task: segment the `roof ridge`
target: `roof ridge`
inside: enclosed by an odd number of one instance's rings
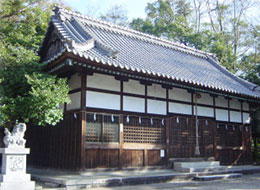
[[[98,25],[101,27],[107,27],[111,29],[119,29],[121,33],[126,32],[130,33],[133,35],[140,35],[137,37],[145,37],[147,41],[148,40],[155,40],[159,45],[163,45],[167,44],[168,45],[176,46],[177,50],[182,51],[186,51],[197,56],[207,58],[207,56],[216,56],[212,53],[211,53],[196,49],[192,47],[187,46],[183,44],[182,44],[158,37],[157,37],[153,35],[142,32],[126,27],[121,26],[111,23],[87,16],[77,12],[68,10],[59,5],[56,5],[54,9],[55,12],[61,11],[71,15],[86,19],[94,23],[92,24],[94,25]],[[164,43],[164,44],[160,44],[159,42]],[[182,49],[177,49],[180,48]]]

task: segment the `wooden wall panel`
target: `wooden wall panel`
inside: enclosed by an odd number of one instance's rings
[[[142,167],[144,164],[144,151],[142,150],[123,150],[122,153],[122,166],[125,167]]]
[[[220,161],[222,165],[223,164],[250,164],[252,163],[251,142],[251,126],[238,125],[224,124],[219,123],[216,132],[217,146],[216,155],[216,159]]]
[[[119,150],[107,149],[86,149],[85,154],[85,167],[88,168],[118,168],[119,166],[119,159],[118,161],[119,155]]]
[[[187,158],[195,156],[196,134],[195,119],[193,118],[181,116],[175,117],[170,118],[169,134],[170,142],[170,146],[169,150],[170,158]],[[214,133],[215,121],[208,119],[198,119],[199,138],[200,156],[203,157],[210,157],[214,156]]]
[[[158,166],[165,165],[166,161],[166,159],[165,158],[161,158],[160,154],[160,150],[148,150],[148,166]]]
[[[34,166],[51,168],[76,170],[80,169],[80,130],[80,117],[79,113],[66,113],[63,120],[55,126],[47,126],[45,127],[29,125],[26,134],[27,142],[26,146],[31,148],[31,153],[28,157],[28,164]]]

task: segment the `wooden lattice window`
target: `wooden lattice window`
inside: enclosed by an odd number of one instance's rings
[[[163,120],[161,119],[144,118],[133,116],[124,116],[124,128],[123,139],[124,143],[140,143],[161,144],[165,144],[165,125]]]
[[[220,124],[217,125],[216,134],[216,140],[217,146],[228,147],[238,147],[242,146],[242,137],[241,130],[239,125],[238,125]]]
[[[87,113],[86,126],[86,134],[85,132],[86,138],[86,142],[98,142],[103,143],[112,142],[119,142],[119,117],[117,116],[111,115],[107,115],[91,113]]]

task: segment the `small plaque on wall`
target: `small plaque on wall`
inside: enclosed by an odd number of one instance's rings
[[[123,124],[120,124],[120,132],[123,132]]]
[[[161,149],[160,152],[160,157],[165,157],[165,150]]]

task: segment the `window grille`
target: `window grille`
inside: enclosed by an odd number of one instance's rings
[[[86,134],[85,132],[86,138],[86,142],[98,142],[102,143],[115,142],[119,142],[119,116],[109,115],[91,113],[87,113],[86,122]]]
[[[126,143],[141,143],[160,144],[165,144],[165,127],[162,121],[162,119],[142,118],[135,116],[124,116],[124,131],[123,136],[124,140],[122,140]]]

